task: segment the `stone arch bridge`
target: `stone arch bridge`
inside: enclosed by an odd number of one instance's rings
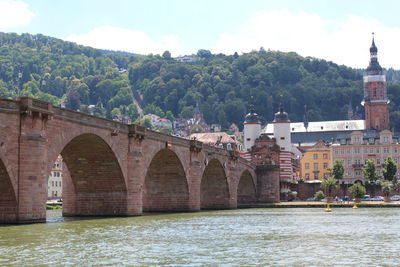
[[[233,151],[228,151],[205,145],[195,140],[188,140],[150,131],[138,125],[128,125],[53,106],[49,103],[29,98],[21,98],[16,101],[0,99],[0,223],[20,223],[43,222],[46,218],[47,183],[51,168],[58,155],[62,155],[64,163],[63,182],[63,215],[68,216],[123,216],[140,215],[144,211],[198,211],[202,209],[229,209],[236,208],[238,204],[272,200],[276,199],[275,187],[280,187],[277,169],[268,170],[267,175],[257,175],[255,166],[239,156]]]

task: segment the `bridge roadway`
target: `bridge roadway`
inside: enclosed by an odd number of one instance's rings
[[[198,211],[202,209],[234,209],[239,204],[268,200],[268,192],[272,192],[269,184],[257,181],[256,167],[233,151],[228,151],[205,145],[195,140],[188,140],[148,130],[141,126],[133,124],[129,125],[54,106],[49,103],[29,98],[15,100],[0,99],[0,223],[22,223],[43,222],[46,218],[47,183],[52,166],[58,155],[62,155],[64,163],[63,182],[63,216],[123,216],[140,215],[144,211]]]

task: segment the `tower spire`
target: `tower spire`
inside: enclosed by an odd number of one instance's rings
[[[378,61],[377,54],[378,50],[374,40],[374,32],[372,32],[372,43],[370,49],[370,62],[368,67],[367,68],[367,74],[370,75],[382,75],[383,71]]]

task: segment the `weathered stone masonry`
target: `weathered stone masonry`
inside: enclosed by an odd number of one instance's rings
[[[272,172],[257,179],[255,166],[231,151],[227,151],[204,145],[197,141],[183,139],[151,131],[137,125],[128,125],[53,106],[45,102],[29,98],[22,98],[16,101],[0,99],[0,223],[45,222],[46,214],[47,180],[53,163],[60,153],[65,163],[63,178],[63,215],[68,216],[121,216],[140,215],[144,211],[197,211],[201,209],[227,209],[236,208],[238,204],[260,201],[280,201],[262,190],[273,191],[269,185],[274,185],[278,178],[278,172]]]

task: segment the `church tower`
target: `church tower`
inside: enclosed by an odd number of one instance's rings
[[[374,35],[372,39],[372,44],[370,48],[370,62],[365,75],[363,79],[364,81],[364,98],[361,104],[365,106],[365,123],[366,129],[374,129],[380,131],[390,129],[389,122],[389,112],[388,108],[389,100],[387,96],[386,82],[386,78],[383,72],[382,68],[379,64],[377,56],[378,49],[377,48],[374,41]]]

